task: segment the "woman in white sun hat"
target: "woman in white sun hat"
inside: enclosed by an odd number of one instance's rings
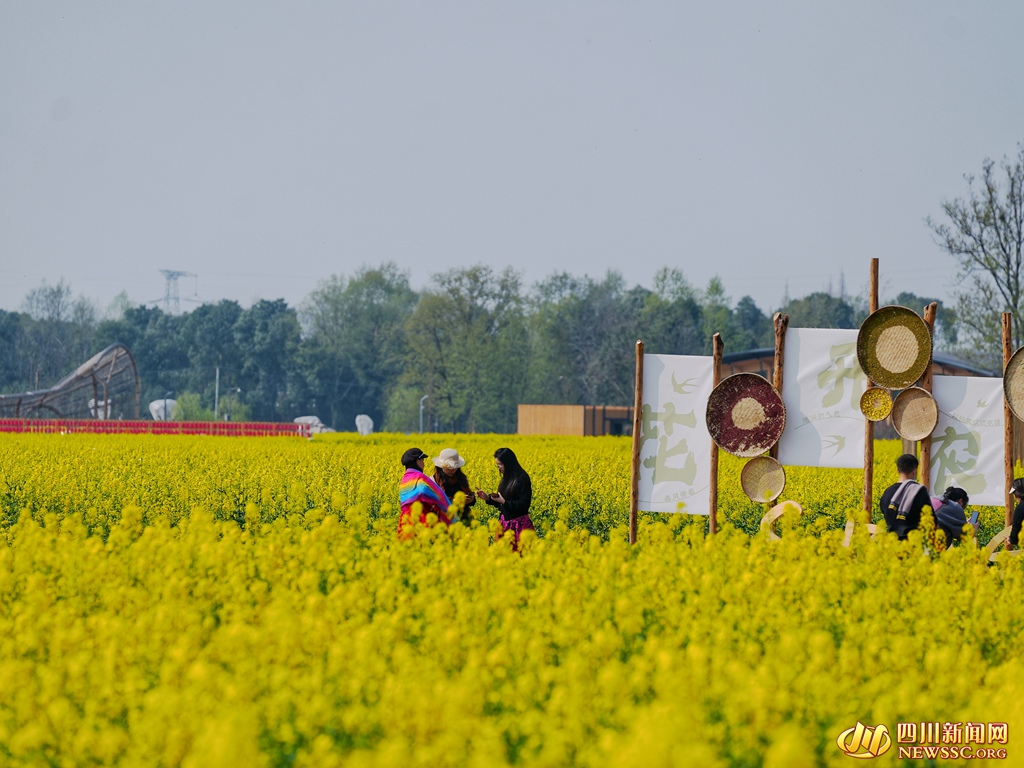
[[[450,500],[454,503],[457,492],[461,491],[465,497],[465,504],[459,516],[460,520],[467,525],[471,523],[473,518],[471,506],[476,502],[476,497],[471,489],[468,479],[462,469],[466,461],[461,457],[456,449],[447,448],[442,450],[433,462],[435,468],[434,475],[435,482],[443,489]]]

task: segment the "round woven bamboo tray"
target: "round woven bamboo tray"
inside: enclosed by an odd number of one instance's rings
[[[882,421],[891,413],[893,402],[890,391],[880,387],[873,387],[866,390],[860,398],[860,409],[863,415],[870,421]]]
[[[865,374],[877,385],[889,389],[905,389],[918,381],[925,372],[930,361],[932,348],[931,335],[924,320],[912,310],[899,306],[886,306],[875,311],[862,323],[857,340],[857,350],[858,360]]]
[[[1024,420],[1024,346],[1015,351],[1006,364],[1003,375],[1004,396],[1011,411],[1018,420]]]
[[[771,502],[778,498],[785,488],[786,478],[784,467],[775,459],[768,456],[760,456],[752,459],[745,464],[741,471],[741,487],[751,500],[757,502]]]
[[[902,391],[893,401],[892,410],[892,424],[899,435],[906,440],[919,441],[928,438],[934,430],[938,419],[938,408],[934,397],[924,389],[917,387],[912,387]]]
[[[752,458],[766,452],[778,441],[784,429],[786,414],[782,397],[766,379],[754,373],[738,373],[723,379],[713,390],[708,400],[706,414],[707,428],[712,438],[720,448],[740,458]]]

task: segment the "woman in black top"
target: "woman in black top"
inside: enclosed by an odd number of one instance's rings
[[[478,488],[476,495],[490,505],[498,508],[500,513],[499,520],[503,531],[512,531],[514,535],[513,549],[517,549],[521,531],[535,529],[528,512],[532,501],[532,484],[529,476],[520,465],[516,456],[510,448],[498,448],[494,455],[497,468],[501,476],[497,492],[489,494]]]
[[[1024,478],[1018,478],[1013,481],[1010,488],[1010,493],[1017,501],[1016,505],[1013,512],[1011,531],[1009,536],[1007,549],[1016,549],[1018,545],[1020,531],[1024,520]]]

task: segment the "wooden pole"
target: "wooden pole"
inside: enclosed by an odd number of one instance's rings
[[[634,401],[632,455],[629,521],[629,541],[631,545],[636,543],[637,534],[638,491],[639,477],[640,446],[642,423],[643,371],[643,364],[644,344],[642,340],[637,340],[636,347],[635,396]]]
[[[711,443],[710,464],[709,509],[709,534],[717,534],[718,468],[719,450],[717,445],[712,439]],[[720,333],[715,333],[712,340],[713,346],[713,388],[718,386],[721,380],[722,357],[724,346]]]
[[[869,419],[865,419],[864,471],[863,510],[866,516],[865,523],[870,524],[872,517],[873,477],[873,464],[874,454],[873,450],[874,430],[874,423]],[[872,258],[870,265],[869,294],[869,312],[872,313],[878,310],[878,258]],[[871,389],[873,385],[869,378],[867,388]]]
[[[773,318],[775,333],[775,348],[773,378],[773,386],[781,396],[783,384],[783,373],[785,346],[785,337],[790,316],[776,313]],[[779,446],[777,441],[768,452],[773,459],[778,459]]]
[[[927,436],[920,444],[920,482],[931,489],[930,474],[931,446],[931,436]],[[934,342],[934,328],[937,311],[937,302],[932,302],[924,308],[924,320],[928,328],[933,348]],[[933,374],[932,367],[933,355],[930,351],[927,367],[919,383],[921,388],[932,393],[932,378]],[[932,489],[933,495],[942,495],[936,489]]]
[[[1004,397],[1004,465],[1005,525],[1009,527],[1012,523],[1013,512],[1012,497],[1009,490],[1014,478],[1014,418],[1009,406],[1008,400]],[[1003,312],[1001,318],[1002,349],[1003,363],[1003,375],[1005,380],[1006,367],[1012,355],[1012,313]]]

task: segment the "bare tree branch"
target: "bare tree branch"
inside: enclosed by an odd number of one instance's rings
[[[981,179],[965,174],[968,190],[966,197],[943,202],[942,209],[947,221],[941,223],[926,219],[938,245],[955,259],[964,289],[956,293],[961,321],[965,330],[961,352],[971,359],[990,362],[998,358],[1001,312],[1010,312],[1012,317],[1014,347],[1021,346],[1024,323],[1024,144],[1020,144],[1015,159],[1004,158],[998,168],[990,158],[983,161]]]

